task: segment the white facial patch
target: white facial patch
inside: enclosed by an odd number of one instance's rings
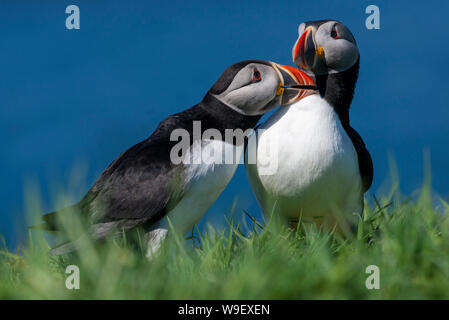
[[[239,113],[246,115],[259,115],[264,113],[270,109],[268,108],[273,108],[280,104],[280,97],[278,102],[275,95],[280,81],[279,77],[273,67],[265,64],[250,63],[237,73],[229,86],[225,91],[218,95],[215,95],[219,100]],[[254,71],[259,71],[261,77],[259,81],[253,81]]]
[[[321,46],[324,50],[326,63],[329,69],[329,73],[341,72],[349,69],[354,65],[359,57],[359,52],[354,38],[349,30],[343,25],[334,21],[330,21],[320,26],[316,32],[315,37],[316,45]],[[337,31],[337,38],[333,38],[331,35],[332,30]]]

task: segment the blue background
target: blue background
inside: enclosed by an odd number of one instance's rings
[[[351,111],[351,122],[367,143],[375,164],[375,178],[371,193],[377,192],[389,174],[388,154],[395,155],[404,192],[411,192],[421,186],[423,175],[423,149],[430,149],[434,188],[442,196],[449,195],[449,139],[448,32],[445,24],[449,2],[428,0],[419,4],[406,1],[227,1],[220,2],[165,1],[0,1],[0,135],[2,146],[0,150],[0,231],[13,245],[24,231],[24,187],[30,180],[40,187],[44,210],[54,210],[52,194],[60,185],[68,189],[71,183],[78,186],[78,196],[82,195],[107,165],[122,151],[150,135],[159,121],[170,114],[181,111],[197,103],[226,67],[237,61],[251,58],[271,60],[291,65],[291,48],[297,38],[297,27],[301,21],[328,18],[340,20],[350,28],[358,42],[361,55],[361,71]],[[229,212],[235,199],[237,215],[245,209],[254,214],[260,213],[247,181],[244,169],[241,165],[232,182],[203,220],[223,224],[223,213]],[[65,29],[65,7],[71,4],[79,5],[81,13],[81,30]],[[365,29],[365,7],[370,4],[379,5],[381,15],[381,30]],[[72,182],[71,173],[83,173],[85,180]]]

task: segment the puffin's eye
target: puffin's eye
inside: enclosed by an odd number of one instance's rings
[[[252,80],[255,81],[260,81],[262,77],[261,76],[260,72],[256,69],[254,69],[253,74]]]
[[[331,34],[330,34],[332,38],[337,39],[338,38],[338,34],[336,30],[334,28],[331,32]]]

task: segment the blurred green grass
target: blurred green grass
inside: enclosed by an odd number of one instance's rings
[[[449,299],[449,204],[433,196],[430,186],[426,184],[416,195],[407,198],[401,196],[396,185],[389,193],[374,201],[373,205],[366,204],[364,214],[358,225],[357,234],[351,239],[344,239],[332,232],[323,231],[312,225],[300,224],[297,230],[282,229],[276,222],[258,222],[252,217],[248,226],[243,223],[246,213],[234,214],[226,229],[220,230],[211,227],[205,232],[197,232],[185,242],[183,237],[172,232],[160,255],[152,261],[147,260],[142,249],[140,233],[136,233],[98,245],[89,245],[77,254],[60,257],[50,257],[46,254],[51,247],[41,231],[30,232],[29,241],[15,251],[0,250],[0,299],[7,299]],[[65,268],[69,265],[77,265],[80,270],[80,290],[67,290]],[[364,271],[371,264],[380,268],[380,290],[368,290],[364,284],[368,275]],[[32,216],[37,217],[42,211],[36,203],[29,206]]]

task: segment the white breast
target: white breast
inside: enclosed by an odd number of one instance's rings
[[[201,219],[204,214],[215,201],[227,185],[234,174],[243,150],[243,146],[237,146],[217,140],[202,140],[201,147],[199,142],[194,144],[191,149],[191,164],[185,164],[185,170],[184,181],[186,190],[180,202],[158,223],[158,227],[165,228],[169,227],[167,216],[173,225],[181,234],[185,234]],[[233,161],[229,164],[229,155],[233,155],[237,161]]]
[[[267,130],[258,136],[257,157],[265,162],[277,162],[277,168],[272,174],[264,175],[258,173],[262,171],[259,162],[254,166],[248,166],[248,174],[251,185],[265,214],[270,214],[274,208],[282,215],[289,217],[297,217],[310,218],[335,214],[337,210],[344,213],[350,212],[359,212],[361,208],[361,182],[356,151],[333,108],[323,99],[318,95],[312,95],[288,107],[282,107],[274,113],[260,129]],[[263,153],[267,148],[273,150],[269,154]]]

